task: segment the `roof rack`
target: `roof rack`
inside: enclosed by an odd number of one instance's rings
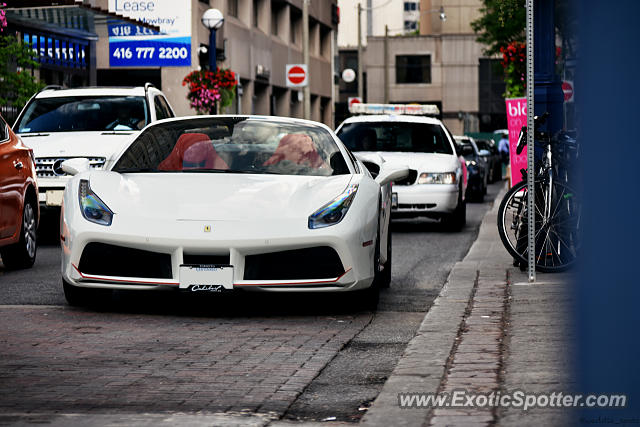
[[[155,88],[155,85],[149,82],[146,82],[144,86],[145,93],[145,97],[147,95],[149,87],[150,88]]]
[[[59,90],[64,89],[64,87],[60,85],[48,85],[41,89],[41,91],[48,90]]]
[[[381,114],[416,115],[431,116],[438,116],[440,113],[438,106],[433,104],[383,104],[361,103],[354,103],[349,106],[350,113],[355,114],[368,114],[372,115]]]

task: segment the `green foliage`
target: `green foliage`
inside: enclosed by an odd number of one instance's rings
[[[472,28],[478,34],[477,41],[487,46],[484,53],[489,56],[500,53],[500,48],[506,46],[515,41],[521,42],[525,40],[526,14],[526,10],[523,0],[482,0],[483,6],[480,10],[482,14],[479,18],[471,23]]]
[[[39,91],[44,85],[36,80],[31,74],[31,69],[40,66],[34,59],[35,54],[30,46],[21,42],[13,35],[2,35],[0,38],[0,105],[13,105],[20,109],[26,104],[33,94]]]

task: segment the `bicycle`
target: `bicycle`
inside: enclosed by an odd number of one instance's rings
[[[548,116],[548,112],[534,119],[534,134],[536,139],[544,148],[542,159],[538,163],[534,184],[535,198],[535,254],[536,270],[543,272],[555,272],[565,270],[575,263],[580,249],[580,221],[581,203],[578,193],[570,186],[571,174],[567,172],[570,168],[565,162],[570,162],[574,147],[557,135],[553,138],[538,130]],[[523,180],[508,191],[500,204],[497,221],[500,237],[505,247],[513,257],[515,266],[519,266],[521,270],[525,270],[528,264],[528,217],[527,170],[521,170]],[[527,130],[526,126],[521,129],[516,153],[521,153],[526,143]],[[554,162],[554,146],[558,147],[565,144],[557,153],[564,153],[564,162]]]

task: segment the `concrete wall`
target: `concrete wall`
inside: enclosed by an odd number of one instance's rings
[[[477,127],[477,116],[479,108],[478,89],[478,59],[482,54],[482,46],[475,41],[475,35],[453,34],[438,36],[392,37],[388,38],[388,48],[389,102],[394,103],[416,102],[420,103],[441,102],[444,121],[453,133],[463,133],[465,116],[467,121],[467,127]],[[364,56],[367,75],[367,102],[381,104],[384,100],[384,37],[371,37]],[[396,84],[396,70],[395,61],[396,55],[422,55],[431,55],[431,83],[409,84]]]
[[[341,48],[352,48],[357,46],[357,4],[361,2],[363,10],[361,14],[361,28],[362,44],[367,45],[367,36],[383,36],[385,31],[385,25],[389,26],[389,34],[394,35],[404,34],[404,1],[400,0],[372,0],[371,22],[372,34],[367,35],[367,27],[368,25],[366,8],[367,4],[366,0],[338,0],[338,5],[340,8],[340,22],[338,26],[338,46]]]

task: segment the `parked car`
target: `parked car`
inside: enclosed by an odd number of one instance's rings
[[[5,269],[28,268],[34,264],[36,258],[37,242],[37,236],[36,232],[39,221],[38,189],[36,177],[33,152],[29,147],[25,146],[20,138],[16,136],[0,115],[0,255]]]
[[[490,183],[498,181],[502,179],[502,163],[500,154],[497,145],[493,139],[474,139],[479,150],[480,154],[485,160],[489,166],[488,181]]]
[[[42,208],[59,208],[62,201],[62,193],[66,183],[70,178],[61,168],[62,162],[68,159],[80,157],[89,159],[90,167],[94,169],[108,169],[118,155],[140,132],[143,127],[157,120],[174,117],[174,113],[162,92],[148,83],[145,87],[95,87],[71,89],[64,89],[58,86],[48,87],[33,96],[21,112],[14,126],[14,131],[24,139],[25,143],[34,150],[39,189],[39,201]]]
[[[473,138],[466,136],[454,136],[455,140],[458,145],[458,151],[464,158],[466,163],[468,174],[467,197],[471,200],[482,202],[487,191],[487,185],[489,169],[486,161],[481,154]]]
[[[348,118],[337,129],[336,134],[355,155],[363,159],[372,154],[378,155],[391,164],[409,166],[409,176],[405,179],[395,181],[393,185],[394,203],[392,214],[396,217],[428,217],[440,219],[448,227],[458,230],[466,224],[466,213],[465,192],[466,180],[463,167],[456,153],[453,139],[443,123],[436,118],[419,115],[375,114],[379,111],[374,104],[371,112],[364,115]]]
[[[361,162],[354,158],[330,129],[316,122],[285,118],[258,116],[197,116],[167,120],[149,125],[114,162],[107,171],[91,170],[87,159],[69,159],[61,167],[74,176],[65,188],[61,228],[63,289],[68,302],[73,305],[87,303],[96,289],[178,290],[196,292],[235,290],[285,292],[339,292],[362,291],[359,296],[363,301],[377,302],[378,287],[389,285],[391,268],[389,224],[391,199],[390,191],[386,191],[386,200],[381,198],[381,188],[406,175],[408,169],[383,166],[375,180]]]

